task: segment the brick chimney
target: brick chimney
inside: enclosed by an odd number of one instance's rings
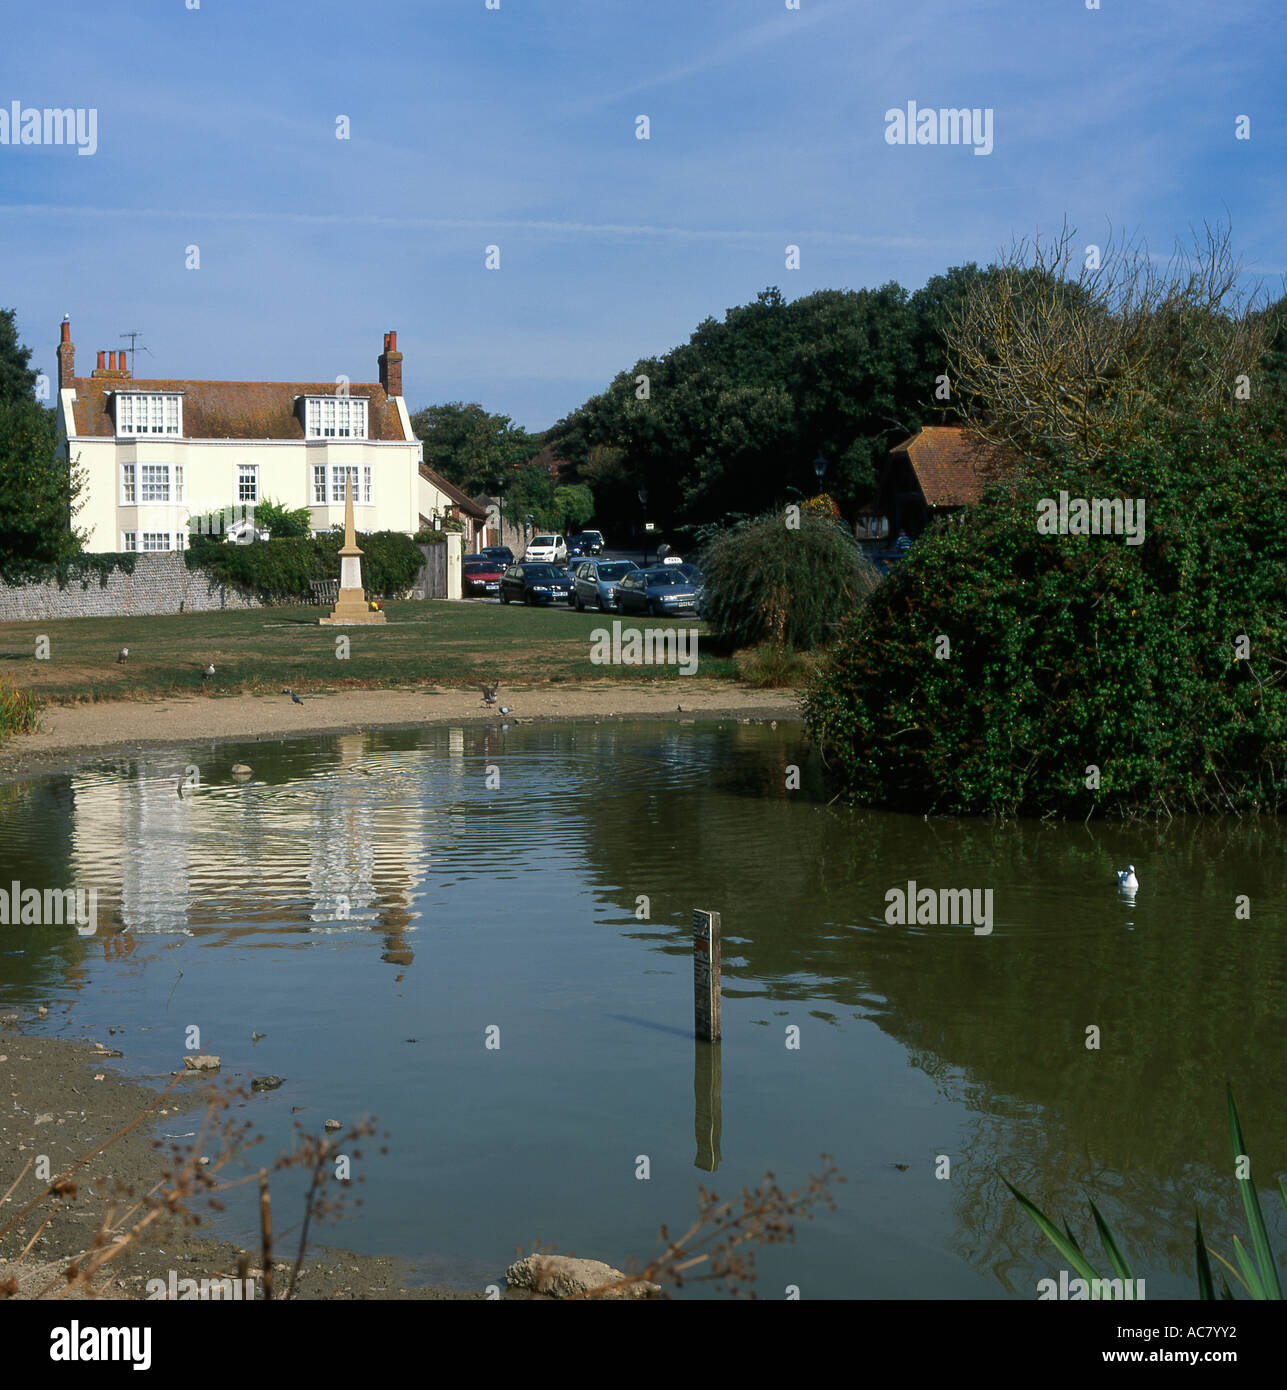
[[[61,337],[56,353],[58,365],[59,389],[74,389],[74,346],[71,340],[69,316],[64,316],[61,326]]]
[[[402,396],[402,355],[397,349],[397,338],[396,331],[389,331],[384,336],[384,351],[378,359],[379,381],[389,397],[398,397]]]

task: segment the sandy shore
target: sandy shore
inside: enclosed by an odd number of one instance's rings
[[[429,687],[412,690],[363,689],[307,697],[297,706],[286,695],[170,698],[156,701],[122,701],[45,707],[39,733],[13,736],[0,745],[0,779],[11,779],[70,766],[98,754],[178,743],[270,739],[376,728],[469,722],[496,723],[503,717],[484,706],[479,692]],[[780,720],[800,718],[796,694],[789,690],[750,691],[727,682],[685,680],[657,684],[604,682],[526,689],[501,687],[498,704],[513,707],[510,723],[544,720],[596,720],[633,718]]]

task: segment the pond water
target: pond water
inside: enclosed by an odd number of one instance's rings
[[[831,1153],[846,1181],[793,1242],[759,1254],[759,1295],[861,1298],[1028,1298],[1063,1263],[1005,1191],[1006,1177],[1093,1248],[1086,1197],[1099,1203],[1151,1297],[1193,1296],[1192,1211],[1198,1204],[1210,1244],[1232,1256],[1232,1234],[1245,1235],[1226,1122],[1225,1081],[1232,1081],[1276,1248],[1287,1248],[1272,1176],[1287,1166],[1285,832],[1272,820],[1133,826],[926,820],[834,805],[800,728],[709,722],[447,727],[154,751],[0,788],[0,885],[96,888],[101,925],[93,937],[60,926],[0,926],[0,1006],[49,1004],[48,1033],[115,1041],[132,1073],[159,1077],[180,1066],[190,1025],[230,1076],[282,1075],[286,1084],[248,1102],[272,1149],[287,1142],[294,1106],[308,1127],[374,1114],[391,1134],[387,1155],[364,1150],[362,1207],[320,1240],[411,1260],[419,1277],[480,1288],[534,1241],[621,1264],[652,1253],[660,1224],[683,1230],[703,1185],[729,1197],[770,1171],[790,1191]],[[716,1051],[692,1040],[692,909],[722,913],[724,1040]],[[992,928],[886,922],[887,892],[916,885],[993,891]],[[234,1203],[218,1233],[254,1241],[254,1213]],[[1118,893],[1114,870],[1131,862],[1142,884],[1134,901]],[[192,766],[200,781],[180,797],[175,782]]]

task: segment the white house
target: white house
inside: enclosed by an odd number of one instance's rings
[[[89,377],[76,376],[69,320],[63,320],[58,350],[58,424],[70,459],[79,463],[86,479],[76,524],[88,533],[87,551],[167,551],[185,547],[190,517],[251,507],[266,498],[289,509],[308,507],[314,533],[344,524],[345,478],[352,479],[357,530],[414,532],[439,520],[455,516],[465,522],[467,549],[483,512],[422,463],[422,446],[414,435],[402,393],[402,359],[394,332],[386,333],[375,383],[261,382],[132,378],[124,352],[98,352],[98,364]]]

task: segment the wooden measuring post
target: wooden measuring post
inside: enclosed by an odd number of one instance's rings
[[[721,965],[720,914],[694,909],[693,916],[695,1035],[698,1039],[711,1042],[719,1041],[722,1035],[721,1016]]]

